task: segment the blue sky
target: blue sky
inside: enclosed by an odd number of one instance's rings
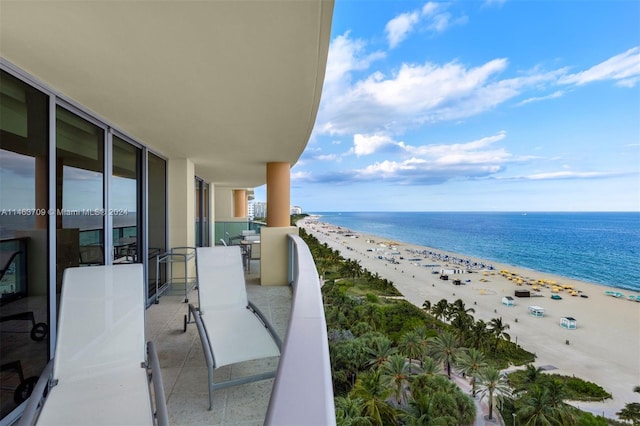
[[[437,2],[336,0],[328,62],[321,103],[312,136],[303,155],[292,169],[291,202],[307,212],[342,211],[640,211],[640,1],[469,1]],[[256,189],[256,201],[265,200],[265,187]]]

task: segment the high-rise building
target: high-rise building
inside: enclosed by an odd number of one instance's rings
[[[254,202],[253,205],[253,217],[256,218],[266,218],[267,216],[267,203],[265,202]]]

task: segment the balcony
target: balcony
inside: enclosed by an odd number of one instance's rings
[[[202,348],[195,325],[191,324],[183,333],[184,316],[188,309],[184,301],[184,293],[162,295],[159,304],[151,306],[146,312],[147,338],[154,341],[159,355],[168,407],[170,425],[254,425],[271,424],[276,425],[335,424],[331,376],[325,320],[317,272],[308,248],[298,236],[289,236],[289,281],[291,285],[271,287],[259,286],[260,260],[252,260],[250,271],[246,276],[248,296],[264,313],[283,340],[282,357],[242,363],[216,369],[215,374],[223,378],[246,375],[252,372],[278,368],[276,378],[214,391],[214,409],[209,411],[207,371]],[[189,299],[197,304],[197,290],[192,290]]]

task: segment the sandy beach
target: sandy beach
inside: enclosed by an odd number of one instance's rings
[[[633,392],[633,388],[640,385],[640,303],[626,299],[629,294],[639,294],[530,270],[512,265],[506,265],[435,249],[386,239],[353,231],[345,233],[345,229],[308,218],[297,223],[322,242],[339,251],[343,257],[358,260],[363,267],[392,281],[407,300],[420,307],[426,299],[434,303],[444,298],[451,302],[461,298],[467,307],[475,308],[474,318],[487,321],[500,316],[510,327],[511,340],[537,355],[535,365],[554,373],[574,376],[597,383],[612,394],[614,398],[599,402],[578,402],[573,404],[584,410],[611,418],[627,403],[640,401],[640,395]],[[571,286],[576,295],[572,296],[569,288],[558,290],[561,300],[551,300],[553,284]],[[440,279],[440,270],[466,270],[468,265],[472,266],[471,272],[449,274],[449,281]],[[561,327],[560,322],[563,317],[575,318],[577,327],[571,330]],[[529,314],[529,306],[544,307],[544,317],[535,317]],[[514,290],[529,290],[534,297],[527,298],[514,297]],[[502,302],[505,295],[513,298],[515,306],[505,306]],[[604,291],[619,291],[625,295],[620,298],[606,295]],[[462,285],[453,285],[453,279],[459,279]],[[539,291],[533,290],[532,282],[536,282]]]

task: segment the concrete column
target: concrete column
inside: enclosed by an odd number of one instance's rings
[[[287,234],[298,232],[295,227],[290,226],[290,164],[283,162],[267,163],[267,227],[261,229],[261,285],[287,285],[288,247]]]
[[[267,182],[267,227],[286,227],[290,226],[290,164],[285,162],[273,162],[267,164],[266,178]]]
[[[233,193],[231,189],[227,187],[216,186],[215,191],[214,202],[215,214],[218,220],[226,221],[233,217]]]
[[[234,211],[233,209],[234,217],[239,218],[246,218],[248,213],[247,198],[247,191],[243,189],[235,189],[233,191]]]
[[[179,158],[177,159],[169,159],[168,164],[168,237],[169,245],[167,249],[174,247],[195,247],[195,171],[193,161],[187,158]],[[183,265],[175,263],[172,267],[172,278],[178,282],[185,279]],[[187,274],[190,278],[195,276],[195,261],[191,260],[187,266]]]
[[[168,162],[168,182],[169,236],[169,247],[181,247],[186,246],[193,247],[195,244],[195,202],[194,179],[194,164],[190,159],[184,158],[170,159]]]

